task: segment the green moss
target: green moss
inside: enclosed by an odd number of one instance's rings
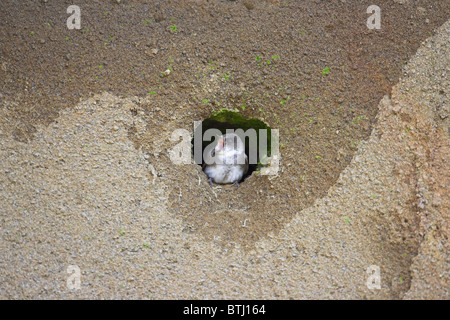
[[[260,120],[255,118],[245,119],[240,113],[236,112],[224,108],[213,114],[212,113],[211,117],[205,120],[204,125],[205,125],[207,121],[216,121],[222,123],[220,124],[225,124],[230,125],[229,129],[235,129],[240,128],[245,131],[248,129],[252,128],[258,131],[258,129],[268,129],[270,134],[270,127]],[[220,127],[218,129],[222,131]]]

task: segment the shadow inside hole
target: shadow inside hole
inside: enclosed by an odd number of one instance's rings
[[[201,136],[199,135],[202,139],[202,148],[201,163],[197,163],[201,166],[203,165],[203,151],[210,143],[216,143],[213,138],[211,141],[204,141],[203,137],[205,132],[209,129],[218,129],[222,134],[222,135],[227,133],[227,129],[232,130],[242,129],[246,133],[248,129],[255,129],[257,139],[256,143],[250,143],[250,139],[247,135],[243,141],[245,145],[245,152],[249,160],[249,167],[247,172],[240,181],[243,181],[255,171],[260,169],[261,163],[260,157],[270,156],[271,144],[271,128],[261,120],[253,118],[246,119],[237,112],[230,111],[230,110],[223,109],[213,114],[210,117],[202,121],[202,125],[197,128],[197,130],[201,130]],[[259,149],[260,141],[260,129],[266,130],[266,142],[267,150],[263,150],[261,154]],[[250,155],[253,151],[257,158],[255,163],[250,162]],[[194,152],[194,140],[196,136],[195,131],[194,137],[191,141],[192,145],[192,149]]]

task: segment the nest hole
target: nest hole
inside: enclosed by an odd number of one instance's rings
[[[271,128],[261,120],[254,118],[245,118],[239,113],[225,109],[221,109],[220,111],[214,113],[208,118],[203,120],[200,126],[195,130],[201,130],[201,135],[196,131],[191,142],[193,147],[192,150],[195,150],[194,145],[196,137],[201,137],[202,141],[201,142],[202,148],[201,161],[196,161],[197,165],[203,166],[203,150],[210,144],[216,142],[214,139],[205,141],[204,134],[208,129],[218,129],[222,135],[238,129],[243,129],[244,134],[249,133],[251,129],[255,130],[256,136],[256,141],[250,141],[250,135],[241,140],[245,143],[245,152],[249,160],[249,167],[247,172],[240,181],[243,181],[262,167],[261,158],[266,157],[270,157],[271,143]],[[266,150],[260,150],[260,139],[266,139]],[[250,152],[256,152],[256,161],[250,161]],[[265,138],[260,129],[265,130]]]

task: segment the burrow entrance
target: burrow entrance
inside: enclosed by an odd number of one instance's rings
[[[245,145],[245,152],[249,160],[250,158],[250,153],[254,151],[257,156],[256,163],[249,161],[249,167],[247,172],[241,180],[242,182],[254,172],[260,169],[263,165],[261,162],[261,158],[265,157],[270,157],[271,153],[271,128],[261,120],[254,118],[245,119],[240,113],[226,109],[222,109],[214,113],[208,118],[203,120],[200,126],[195,130],[201,130],[201,136],[195,134],[199,131],[194,132],[194,136],[191,142],[193,153],[195,149],[194,145],[196,137],[202,137],[202,155],[205,148],[212,143],[216,143],[214,136],[212,140],[205,140],[204,135],[208,129],[218,129],[223,135],[233,130],[242,129],[245,133],[252,129],[255,130],[257,141],[250,141],[250,136],[246,135],[243,141]],[[260,139],[266,139],[267,150],[259,150],[260,143]],[[266,133],[265,137],[260,134],[260,129],[266,130]],[[198,165],[203,166],[203,155],[200,162],[196,162]]]

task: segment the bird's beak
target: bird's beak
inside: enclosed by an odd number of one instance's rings
[[[217,152],[223,149],[224,145],[224,140],[221,138],[218,139],[218,145],[217,143],[216,150]]]

